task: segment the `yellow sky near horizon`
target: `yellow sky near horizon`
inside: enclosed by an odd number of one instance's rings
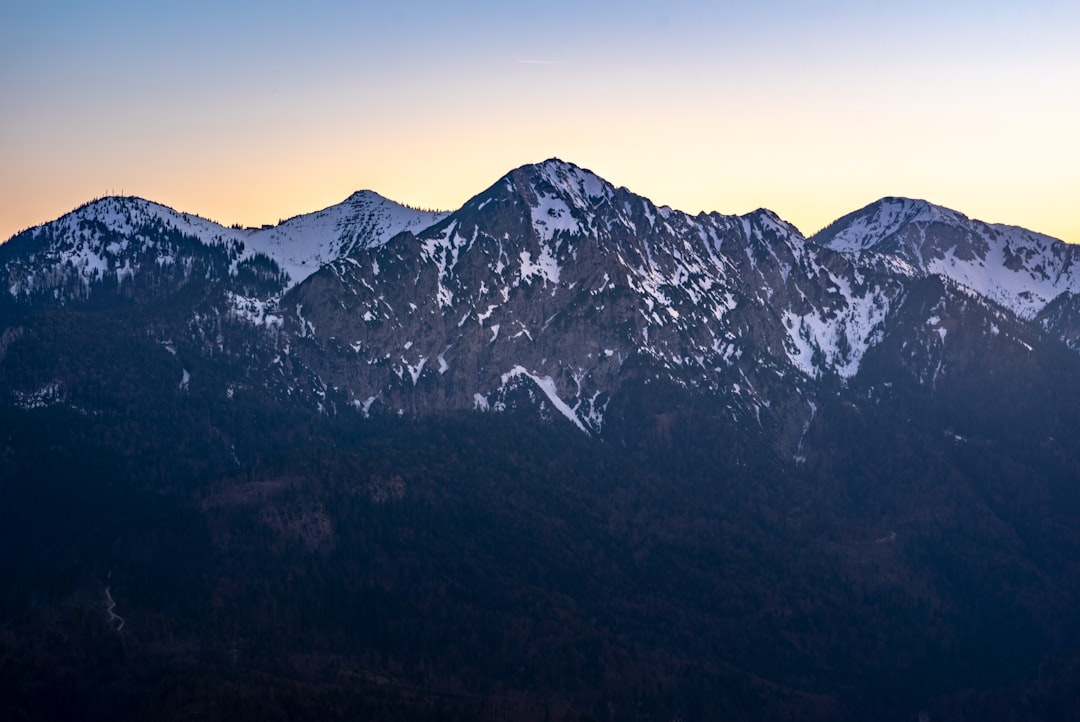
[[[1080,9],[1066,2],[955,2],[946,7],[924,0],[889,9],[841,0],[765,0],[757,5],[684,1],[577,4],[555,0],[547,6],[477,1],[456,7],[412,0],[377,9],[321,0],[301,9],[239,2],[224,8],[206,1],[154,8],[107,0],[93,8],[62,2],[16,8],[0,37],[0,97],[7,99],[0,120],[0,240],[106,194],[136,195],[226,224],[258,225],[321,209],[365,188],[413,206],[453,210],[515,167],[557,156],[662,204],[689,212],[745,213],[766,206],[807,234],[885,195],[921,198],[989,222],[1018,225],[1072,242],[1080,242],[1080,23]]]

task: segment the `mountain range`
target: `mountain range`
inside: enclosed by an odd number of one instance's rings
[[[138,198],[102,198],[0,244],[0,380],[7,561],[5,668],[27,719],[63,715],[26,691],[60,683],[11,671],[48,656],[41,625],[71,624],[73,598],[129,603],[123,631],[102,611],[105,631],[75,633],[90,660],[104,648],[197,678],[240,675],[214,695],[262,717],[267,708],[245,707],[273,674],[318,718],[328,716],[325,688],[359,673],[363,714],[384,719],[475,717],[530,719],[559,714],[626,719],[668,717],[752,719],[908,718],[926,710],[956,719],[1031,718],[1074,702],[1080,630],[1071,612],[1080,600],[1080,447],[1072,430],[1080,404],[1080,249],[1031,230],[982,222],[920,200],[885,197],[808,237],[767,209],[740,216],[675,211],[554,158],[513,170],[451,213],[409,209],[365,190],[325,210],[261,228],[227,227]],[[279,608],[333,607],[321,622],[296,621],[240,673],[220,635],[256,639],[255,619],[275,624],[259,593]],[[148,682],[114,659],[123,691],[110,695],[88,682],[83,695],[115,719],[120,699],[135,698],[156,717],[199,713],[170,692],[132,693]],[[388,632],[359,631],[327,597],[355,599],[362,589]],[[210,623],[153,568],[169,569],[215,601]],[[461,652],[459,634],[475,635],[473,614],[497,620],[479,645],[491,664]],[[265,588],[261,579],[281,573],[318,592]],[[417,617],[445,619],[419,632],[409,627]],[[357,542],[358,519],[377,531]],[[375,562],[357,569],[359,548]]]
[[[552,160],[513,171],[451,214],[411,210],[364,190],[332,208],[260,229],[228,228],[136,198],[106,198],[12,238],[0,253],[12,312],[41,306],[69,308],[167,298],[198,281],[212,288],[180,327],[156,330],[163,347],[197,338],[195,353],[213,353],[221,324],[245,324],[258,332],[262,355],[251,357],[261,378],[247,378],[268,393],[295,397],[336,413],[352,407],[364,414],[503,408],[517,388],[532,396],[541,412],[564,417],[587,434],[601,432],[605,409],[626,380],[650,375],[713,395],[732,414],[799,425],[808,421],[816,382],[832,379],[844,384],[858,375],[865,356],[895,332],[914,290],[931,278],[943,282],[941,309],[962,302],[980,307],[988,336],[1015,325],[1004,337],[1025,348],[1033,338],[1052,339],[1077,349],[1077,248],[1021,228],[986,224],[922,201],[886,198],[840,219],[811,238],[765,209],[744,216],[690,215],[662,207],[566,162]],[[916,364],[928,365],[945,348],[953,320],[930,309],[920,323]],[[31,399],[39,390],[22,387],[9,392]]]

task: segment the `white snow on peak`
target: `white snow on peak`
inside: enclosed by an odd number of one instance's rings
[[[551,241],[558,233],[583,234],[593,225],[594,214],[592,210],[600,204],[613,198],[614,188],[594,173],[557,159],[551,159],[542,163],[520,169],[529,173],[536,198],[532,208],[532,221],[538,237],[543,241]]]
[[[877,253],[891,270],[912,275],[940,275],[1009,309],[1024,319],[1032,319],[1052,300],[1063,292],[1080,292],[1080,255],[1080,248],[1054,238],[1012,226],[990,224],[971,219],[957,212],[921,201],[889,197],[837,222],[838,230],[825,229],[826,245],[831,249],[850,254]]]
[[[1080,293],[1080,249],[1053,238],[1014,227],[984,225],[977,230],[987,242],[985,256],[972,258],[953,249],[926,262],[926,272],[945,277],[994,301],[1027,320],[1034,318],[1048,303],[1063,292]]]
[[[254,230],[244,239],[249,253],[263,253],[277,262],[282,269],[288,273],[293,284],[300,282],[324,265],[355,250],[381,246],[398,234],[405,231],[417,232],[434,224],[446,217],[449,213],[417,210],[398,204],[370,191],[362,191],[352,195],[342,203],[317,212],[288,219],[276,227]]]
[[[356,249],[381,245],[402,231],[418,231],[440,221],[447,213],[416,210],[394,203],[368,190],[354,194],[342,203],[311,214],[294,217],[278,225],[255,228],[224,227],[216,222],[135,197],[110,197],[91,202],[50,223],[29,230],[33,238],[42,238],[47,229],[58,245],[35,252],[31,261],[35,271],[9,288],[11,295],[47,288],[63,279],[49,277],[49,268],[61,269],[68,265],[81,275],[85,284],[102,279],[105,274],[114,273],[120,282],[140,271],[124,254],[134,253],[157,242],[152,234],[143,234],[146,229],[160,225],[197,239],[205,245],[225,247],[233,259],[233,270],[244,260],[261,253],[274,261],[289,277],[287,286],[296,285],[326,264]],[[177,260],[163,251],[157,258],[158,265],[174,264]]]
[[[81,293],[88,293],[90,285],[111,275],[119,284],[129,280],[140,271],[138,257],[158,245],[157,227],[175,230],[186,236],[196,238],[206,245],[224,247],[238,254],[244,234],[236,229],[228,229],[200,217],[177,212],[159,204],[133,197],[110,197],[93,201],[53,221],[26,231],[31,238],[41,244],[9,269],[9,293],[14,296],[69,286],[72,280],[81,282]],[[176,263],[176,258],[163,247],[156,253],[156,264],[162,267]]]
[[[535,166],[539,176],[561,194],[570,198],[576,207],[585,208],[595,205],[599,201],[610,198],[614,192],[611,185],[592,172],[557,159],[550,159]]]
[[[966,217],[954,211],[933,205],[923,200],[890,197],[881,200],[836,222],[842,228],[828,239],[827,245],[834,250],[849,252],[868,250],[876,248],[910,223],[930,223],[961,224],[968,221]]]
[[[153,221],[159,221],[188,235],[197,237],[205,242],[220,242],[243,239],[244,232],[234,228],[226,228],[217,223],[195,215],[178,212],[163,205],[135,197],[107,197],[86,204],[54,221],[31,229],[34,236],[40,236],[48,226],[57,235],[62,233],[68,237],[79,236],[101,241],[97,224],[117,236],[129,237],[142,227]],[[120,249],[115,245],[108,249],[115,253]]]
[[[531,209],[532,223],[539,238],[546,242],[550,242],[559,231],[580,235],[583,229],[567,204],[560,197],[538,194],[538,204]]]
[[[775,212],[762,208],[740,217],[749,229],[756,225],[760,231],[773,233],[783,238],[791,238],[800,242],[804,240],[802,234],[795,226],[779,217]]]

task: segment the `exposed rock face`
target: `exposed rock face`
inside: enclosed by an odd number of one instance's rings
[[[920,201],[885,198],[809,239],[770,212],[689,215],[665,208],[565,162],[550,161],[514,170],[452,214],[409,210],[365,191],[332,208],[261,229],[228,228],[137,199],[105,199],[0,244],[0,498],[4,508],[0,651],[28,717],[81,689],[80,709],[158,709],[176,696],[145,685],[149,668],[210,691],[220,678],[231,710],[273,716],[232,702],[280,697],[280,716],[373,716],[413,717],[471,718],[505,708],[491,690],[536,703],[522,718],[697,719],[721,709],[739,719],[913,719],[923,707],[940,716],[1042,718],[1046,710],[1077,708],[1080,584],[1080,440],[1080,300],[1073,247],[1021,229],[987,225]],[[91,604],[70,605],[62,597],[107,573],[114,586],[93,581]],[[259,661],[246,668],[242,640],[257,640]],[[310,711],[293,704],[297,684],[314,694]],[[203,694],[176,716],[207,716]],[[73,641],[54,655],[57,629]],[[572,699],[580,716],[550,706]]]
[[[602,430],[606,405],[625,383],[670,383],[721,398],[724,414],[759,425],[790,446],[813,414],[815,381],[855,376],[864,352],[882,337],[890,309],[902,296],[909,278],[871,267],[862,269],[846,255],[808,244],[798,230],[763,209],[742,217],[714,214],[690,216],[650,202],[570,164],[552,161],[515,170],[446,219],[417,234],[405,234],[327,265],[284,299],[282,313],[296,342],[292,356],[366,413],[462,408],[497,409],[507,404],[509,391],[525,385],[541,406],[592,433]]]
[[[951,368],[936,362],[971,317],[983,334],[964,348],[976,356],[1003,339],[1026,349],[1047,333],[1075,347],[1080,336],[1080,275],[1074,273],[1077,249],[1022,229],[988,225],[921,201],[887,198],[843,218],[810,240],[766,209],[740,216],[686,214],[659,206],[569,163],[552,160],[514,170],[451,214],[414,211],[365,191],[334,207],[261,230],[229,229],[137,199],[108,199],[90,204],[56,222],[21,234],[0,248],[10,298],[16,308],[87,303],[106,297],[149,300],[173,297],[196,280],[198,291],[174,303],[172,320],[155,319],[148,332],[166,345],[186,337],[206,354],[231,357],[236,383],[336,413],[407,414],[529,405],[592,434],[601,433],[612,399],[652,383],[714,398],[716,413],[766,432],[786,454],[797,448],[823,393],[857,379],[868,355],[888,338],[906,338],[903,352],[915,377],[930,384]],[[942,279],[938,305],[924,309],[908,297],[932,278]],[[979,313],[948,317],[959,302]]]

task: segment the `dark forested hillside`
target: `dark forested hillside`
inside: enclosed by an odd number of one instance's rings
[[[13,718],[243,718],[498,719],[591,718],[777,719],[908,718],[927,708],[970,719],[1039,719],[1039,710],[1072,708],[1077,567],[1072,461],[1002,452],[991,438],[958,441],[933,424],[912,426],[886,404],[857,405],[840,399],[821,410],[814,455],[801,465],[783,464],[691,409],[618,440],[596,442],[569,426],[546,424],[520,414],[438,417],[420,421],[335,423],[304,414],[261,424],[267,435],[239,454],[253,462],[214,459],[215,436],[232,434],[247,418],[211,426],[178,408],[141,419],[171,432],[159,440],[157,473],[128,439],[128,421],[89,422],[78,413],[44,409],[5,412],[2,675]]]

